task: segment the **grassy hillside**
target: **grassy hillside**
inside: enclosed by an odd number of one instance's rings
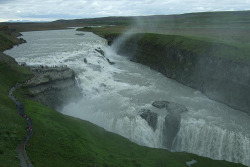
[[[250,11],[235,11],[233,12],[215,12],[193,13],[174,15],[162,15],[150,16],[116,17],[111,17],[95,18],[87,19],[65,20],[58,20],[53,22],[45,23],[8,23],[9,27],[18,31],[32,31],[37,30],[60,29],[70,27],[95,26],[100,25],[102,26],[113,25],[125,27],[133,27],[137,32],[146,33],[153,33],[175,35],[182,35],[187,36],[207,38],[211,40],[226,42],[235,45],[239,45],[250,46],[250,34],[249,30],[250,26],[249,15],[250,15]]]
[[[12,48],[14,45],[18,44],[18,40],[17,39],[13,37],[8,34],[9,32],[7,27],[5,26],[0,26],[0,52],[3,52],[4,50]]]
[[[0,54],[0,165],[5,167],[9,166],[11,167],[20,165],[19,159],[17,158],[16,147],[24,137],[26,132],[25,129],[26,125],[25,120],[20,117],[17,112],[15,106],[14,102],[8,97],[8,92],[12,86],[14,86],[17,82],[21,82],[25,80],[31,76],[30,72],[26,69],[18,66],[14,59],[7,56],[1,53]]]

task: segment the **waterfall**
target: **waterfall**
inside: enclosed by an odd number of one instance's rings
[[[62,113],[92,122],[108,130],[121,135],[136,143],[150,147],[161,148],[166,148],[166,141],[169,129],[166,129],[166,116],[169,114],[166,109],[157,109],[150,104],[157,100],[163,100],[174,102],[182,105],[188,108],[187,112],[180,114],[180,122],[178,132],[173,134],[171,140],[172,144],[171,151],[184,151],[215,159],[237,162],[250,166],[250,135],[249,131],[250,123],[250,117],[240,111],[234,110],[220,103],[210,100],[199,92],[169,79],[145,66],[131,62],[125,57],[117,55],[114,51],[115,48],[119,48],[123,41],[127,39],[131,36],[131,32],[119,38],[112,48],[105,46],[107,41],[91,33],[86,32],[84,36],[75,35],[75,30],[57,30],[55,31],[27,32],[23,34],[28,43],[19,46],[5,52],[13,57],[19,62],[25,62],[29,65],[66,65],[71,68],[76,72],[77,82],[81,88],[83,93],[83,98],[64,106]],[[158,115],[155,129],[149,126],[147,121],[142,118],[139,114],[140,109],[148,109]],[[105,57],[98,52],[98,50],[103,49],[105,53]],[[106,57],[116,64],[111,65],[108,63]]]
[[[180,141],[178,141],[179,151],[183,151],[197,154],[202,156],[209,157],[213,159],[221,160],[225,160],[238,163],[242,163],[246,165],[250,165],[250,144],[249,137],[240,133],[228,130],[218,126],[212,125],[207,122],[203,120],[198,120],[190,118],[191,119],[183,120],[182,119],[179,134]]]

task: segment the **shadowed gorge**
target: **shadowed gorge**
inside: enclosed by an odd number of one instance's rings
[[[129,56],[133,61],[144,64],[160,72],[170,78],[172,78],[184,84],[202,91],[205,94],[212,99],[215,99],[235,108],[242,110],[249,114],[250,108],[249,104],[250,98],[249,75],[250,68],[249,63],[249,52],[243,52],[239,49],[225,44],[219,44],[178,36],[172,36],[152,34],[135,34],[124,41],[117,50],[119,54]]]

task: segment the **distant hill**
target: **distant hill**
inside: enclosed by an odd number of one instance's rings
[[[147,25],[151,26],[155,24],[158,26],[171,26],[176,28],[184,26],[186,27],[203,26],[210,26],[215,25],[228,26],[226,27],[233,26],[250,27],[250,21],[249,17],[250,15],[250,11],[233,11],[228,12],[210,12],[196,13],[192,13],[173,15],[164,15],[142,16],[125,16],[121,17],[121,16],[116,17],[112,16],[113,17],[89,18],[82,19],[64,20],[57,20],[52,22],[38,23],[21,23],[23,22],[17,23],[0,23],[0,25],[3,24],[7,25],[11,28],[20,31],[48,30],[51,29],[61,29],[69,27],[77,27],[95,25],[118,25],[129,26],[134,25],[139,23],[143,25]]]

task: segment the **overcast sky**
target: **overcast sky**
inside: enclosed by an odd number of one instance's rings
[[[186,13],[194,12],[215,11],[227,11],[246,10],[250,10],[250,0],[0,0],[0,22],[12,20],[48,21],[60,19],[65,19],[88,18],[110,16],[122,16],[155,15],[179,14]]]

